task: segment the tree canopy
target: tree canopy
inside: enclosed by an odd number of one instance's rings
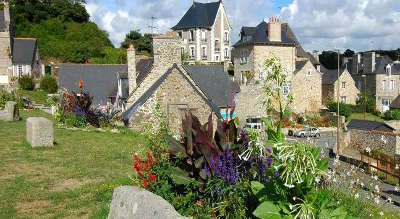
[[[325,68],[330,69],[337,69],[338,63],[338,56],[336,51],[323,51],[321,55],[320,53],[320,57],[319,55],[320,62]],[[343,56],[344,55],[340,54],[340,66],[342,65],[343,61]]]
[[[151,55],[153,51],[152,50],[152,35],[147,33],[146,33],[142,35],[139,31],[140,30],[133,30],[126,34],[125,40],[121,43],[121,48],[128,48],[129,44],[133,43],[135,47],[136,51],[145,55]]]

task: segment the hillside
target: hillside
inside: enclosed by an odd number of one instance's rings
[[[10,0],[10,7],[15,36],[18,37],[30,37],[37,38],[39,46],[41,58],[44,60],[56,60],[62,62],[85,63],[83,62],[100,63],[120,63],[126,60],[122,51],[114,47],[108,37],[108,33],[99,29],[95,23],[89,21],[89,15],[84,6],[84,0],[32,0],[28,1],[22,0]]]

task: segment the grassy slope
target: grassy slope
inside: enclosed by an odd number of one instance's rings
[[[370,113],[366,113],[366,120],[381,122],[383,121],[383,119]],[[351,119],[355,119],[364,120],[364,114],[362,113],[352,113],[351,118]]]
[[[25,97],[38,104],[47,104],[47,99],[48,99],[47,95],[48,93],[44,91],[40,90],[33,91],[29,91],[20,89],[17,91],[19,96],[24,97]]]
[[[55,135],[56,147],[50,148],[32,149],[25,141],[26,118],[30,116],[48,116],[40,112],[34,111],[21,111],[22,121],[11,123],[0,122],[0,218],[59,218],[63,217],[76,218],[105,218],[108,213],[108,206],[114,186],[131,184],[129,176],[135,174],[131,167],[131,157],[141,143],[145,142],[143,138],[132,133],[126,134],[119,134],[75,131],[57,128],[55,126]]]

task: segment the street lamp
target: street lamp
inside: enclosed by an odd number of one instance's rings
[[[339,88],[340,84],[339,77],[340,79],[340,51],[338,48],[336,51],[338,56],[337,71],[337,83],[338,81],[337,88],[337,153],[339,153],[340,143],[340,138],[339,134],[340,128],[340,111],[339,106],[340,108],[339,96],[340,92]]]
[[[364,78],[364,120],[366,120],[367,103],[367,99],[366,88],[366,75],[364,74],[363,73],[362,78]]]

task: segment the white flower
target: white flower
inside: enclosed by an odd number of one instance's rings
[[[377,196],[374,200],[376,204],[379,204],[380,202],[379,196],[378,198]]]
[[[379,213],[382,217],[384,215],[383,211],[382,211]]]
[[[359,193],[356,193],[355,195],[355,199],[358,199],[359,197]]]
[[[376,176],[373,176],[374,181],[375,180],[378,180],[378,176],[374,175]]]
[[[381,135],[381,140],[385,145],[387,142],[386,137],[383,135]]]
[[[361,187],[364,187],[364,183],[362,181],[360,184]]]
[[[345,174],[348,176],[352,175],[351,174],[349,171]]]
[[[294,205],[290,204],[289,205],[290,210],[293,210],[293,206]]]
[[[315,182],[318,183],[320,182],[321,178],[319,176],[315,178]]]
[[[399,168],[399,164],[396,164],[395,169],[398,170]]]
[[[397,192],[399,191],[399,188],[397,186],[393,189]]]
[[[375,185],[375,189],[378,193],[379,191],[379,185]]]
[[[369,147],[368,147],[364,150],[368,153],[372,152],[371,151],[371,148]]]

